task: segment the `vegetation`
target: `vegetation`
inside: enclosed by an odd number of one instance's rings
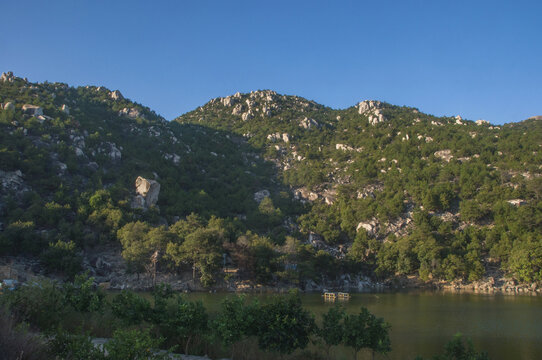
[[[113,99],[111,91],[101,87],[72,87],[59,83],[34,84],[19,78],[0,84],[0,103],[13,102],[15,110],[0,110],[0,157],[2,184],[0,195],[0,256],[20,255],[38,259],[45,270],[70,280],[85,269],[80,265],[85,252],[99,245],[121,249],[129,271],[155,279],[157,272],[192,272],[194,282],[207,287],[225,279],[221,271],[225,257],[243,278],[264,284],[288,283],[302,287],[310,280],[320,283],[346,273],[362,273],[383,280],[416,274],[421,280],[478,281],[496,270],[523,283],[542,282],[542,131],[540,121],[532,120],[498,126],[424,114],[413,108],[379,104],[386,121],[374,124],[367,120],[371,113],[359,113],[357,106],[337,111],[295,96],[282,96],[268,90],[234,96],[230,107],[219,98],[169,123],[148,108],[124,98]],[[157,205],[145,210],[131,207],[137,175],[156,180],[162,185]],[[33,115],[23,109],[24,103],[42,107],[44,115]],[[233,115],[233,107],[238,105],[247,116]],[[292,189],[296,191],[312,201],[295,199]],[[265,190],[270,194],[256,201],[254,195]],[[306,243],[310,235],[314,244]],[[69,105],[69,113],[61,109]]]
[[[169,352],[178,349],[187,354],[213,353],[217,356],[225,351],[235,355],[234,347],[245,341],[256,343],[259,353],[283,357],[292,354],[291,359],[315,358],[304,350],[310,342],[325,342],[330,345],[354,346],[356,355],[362,348],[382,354],[391,350],[388,336],[389,326],[362,307],[360,314],[345,314],[342,309],[332,309],[324,318],[321,326],[317,325],[313,315],[303,308],[298,293],[293,292],[286,296],[278,296],[268,303],[247,303],[243,297],[234,297],[225,299],[218,314],[209,314],[200,302],[187,301],[179,294],[174,294],[169,286],[161,284],[156,287],[152,304],[135,293],[124,291],[106,301],[100,288],[87,287],[93,278],[77,277],[74,282],[68,282],[62,286],[46,281],[7,292],[0,296],[1,320],[10,312],[13,316],[9,321],[9,336],[16,338],[22,336],[36,342],[36,346],[46,349],[51,358],[66,359],[166,359],[165,352],[158,352],[160,346]],[[22,333],[14,333],[14,323],[25,322],[34,331],[40,331],[48,335],[48,341],[34,340]],[[110,338],[102,348],[94,346],[90,340],[97,336]],[[10,340],[13,346],[18,343],[14,340]]]

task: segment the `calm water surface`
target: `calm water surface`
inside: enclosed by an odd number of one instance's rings
[[[396,292],[392,293],[364,293],[352,294],[351,301],[343,302],[348,312],[358,312],[360,306],[364,306],[377,316],[382,317],[392,325],[391,333],[392,351],[385,359],[413,359],[417,355],[428,357],[441,351],[445,343],[449,341],[455,333],[460,332],[471,338],[476,348],[486,350],[492,359],[498,360],[511,359],[542,359],[542,297],[470,294],[460,294],[437,292]],[[333,305],[324,301],[320,294],[302,294],[301,298],[305,307],[316,314],[317,319]],[[202,300],[209,312],[217,311],[221,301],[230,294],[191,293],[185,296],[191,300]],[[352,354],[345,349],[337,349],[336,354],[338,359],[350,359]],[[266,302],[272,295],[248,295]]]

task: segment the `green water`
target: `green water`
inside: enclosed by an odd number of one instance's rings
[[[412,359],[417,355],[428,357],[440,351],[456,332],[460,332],[471,338],[476,348],[486,350],[493,360],[509,359],[542,359],[542,297],[443,293],[439,292],[395,292],[393,293],[366,293],[352,294],[349,301],[343,302],[348,312],[357,312],[361,306],[365,306],[376,315],[383,318],[392,325],[391,335],[392,353],[380,358],[386,359]],[[218,310],[220,302],[224,297],[234,295],[217,293],[192,293],[185,296],[191,300],[202,300],[210,313]],[[302,294],[301,298],[305,307],[315,313],[317,318],[333,304],[324,301],[320,294]],[[336,349],[336,359],[351,359],[351,353],[344,349]],[[273,295],[248,295],[264,301]]]

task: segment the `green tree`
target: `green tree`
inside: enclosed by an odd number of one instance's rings
[[[205,335],[208,331],[208,315],[201,301],[192,302],[190,301],[186,301],[180,296],[178,296],[176,305],[167,313],[167,318],[160,324],[166,331],[168,338],[174,338],[178,339],[184,343],[184,354],[189,355],[190,345],[195,338]]]
[[[343,321],[346,314],[344,308],[338,305],[329,309],[327,313],[323,314],[322,321],[322,325],[318,332],[320,336],[326,345],[326,354],[328,359],[330,359],[330,351],[332,346],[336,346],[342,343],[345,333],[344,335],[345,330]]]
[[[243,339],[252,335],[254,331],[254,324],[255,320],[258,315],[256,308],[257,304],[245,304],[245,296],[236,296],[238,297],[226,298],[221,305],[221,310],[217,317],[213,323],[213,328],[223,345],[227,346],[231,346],[231,358],[234,359],[235,349],[235,345],[243,340]]]
[[[344,320],[344,344],[354,350],[354,359],[356,359],[360,350],[365,349],[371,350],[373,358],[376,353],[385,353],[391,350],[390,342],[388,333],[389,325],[380,318],[377,318],[364,307],[362,307],[360,313],[356,315],[347,315]]]
[[[126,290],[122,290],[120,294],[116,295],[111,302],[111,309],[113,314],[120,319],[127,325],[135,325],[139,324],[150,317],[151,309],[150,302],[131,291]]]
[[[300,298],[297,294],[291,294],[286,297],[276,297],[271,303],[261,306],[258,312],[257,328],[256,332],[259,346],[262,350],[277,352],[282,355],[291,353],[297,349],[304,349],[309,342],[309,338],[315,329],[315,323],[313,318],[309,312],[303,309]]]
[[[489,360],[488,354],[484,352],[477,352],[474,347],[470,339],[464,340],[462,334],[458,332],[452,340],[445,345],[445,349],[443,354],[434,356],[432,360]],[[424,360],[419,355],[415,360]]]

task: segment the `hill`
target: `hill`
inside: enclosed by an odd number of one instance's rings
[[[237,287],[244,281],[271,285],[288,284],[312,289],[329,284],[358,286],[360,273],[381,280],[394,280],[414,275],[422,280],[475,281],[492,276],[510,276],[521,282],[542,281],[542,154],[542,126],[536,118],[503,126],[420,113],[418,109],[368,100],[346,109],[332,109],[300,97],[281,95],[268,90],[217,98],[169,123],[147,107],[124,98],[120,91],[91,86],[74,88],[62,83],[31,83],[8,72],[0,80],[0,175],[2,186],[0,194],[0,253],[4,259],[34,259],[35,272],[70,276],[87,268],[98,280],[122,286],[146,271],[151,277],[173,275],[181,288],[217,283]],[[236,269],[235,273],[222,274],[223,267]]]

